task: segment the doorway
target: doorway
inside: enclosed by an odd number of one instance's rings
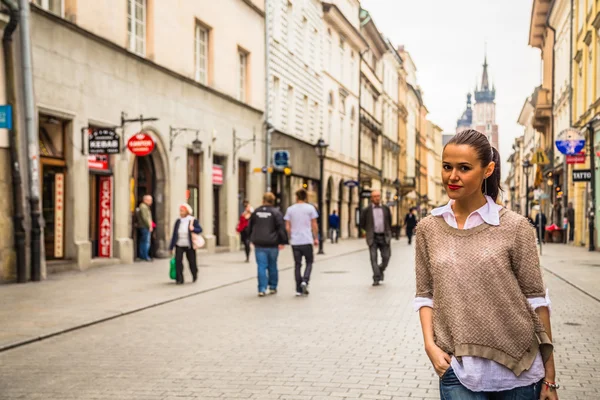
[[[155,200],[156,174],[156,168],[152,156],[135,157],[133,173],[133,177],[135,184],[134,190],[135,202],[135,211],[139,206],[139,204],[143,201],[143,197],[149,193]],[[137,256],[139,247],[138,228],[139,228],[136,213],[134,210],[132,217],[133,221],[132,225],[133,229],[132,236],[134,240],[135,250],[135,255]],[[157,249],[157,241],[156,230],[151,235],[150,257],[155,258]],[[151,209],[153,221],[156,221],[156,201],[153,201]]]
[[[46,259],[51,260],[64,258],[64,238],[65,228],[64,224],[65,184],[65,167],[54,163],[45,163],[42,158],[42,214],[44,222],[44,242]]]

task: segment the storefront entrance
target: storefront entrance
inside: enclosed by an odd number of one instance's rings
[[[140,205],[145,195],[151,195],[154,201],[151,208],[153,219],[156,223],[156,195],[155,191],[156,183],[156,170],[152,155],[141,157],[136,157],[134,163],[133,176],[134,188],[133,188],[135,200],[134,199],[135,209]],[[137,213],[134,211],[132,216],[133,220],[133,230],[132,234],[134,239],[135,247],[135,255],[137,256],[139,247],[138,236],[138,228]],[[155,257],[158,248],[157,243],[157,234],[153,231],[151,238],[150,257]]]
[[[64,258],[64,226],[65,222],[64,217],[65,191],[65,167],[58,165],[53,165],[46,160],[42,160],[42,213],[44,221],[44,242],[46,258],[50,260]]]

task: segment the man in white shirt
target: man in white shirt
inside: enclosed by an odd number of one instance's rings
[[[318,214],[314,206],[307,202],[307,193],[305,189],[301,189],[296,192],[297,203],[288,208],[285,215],[286,227],[292,248],[295,262],[296,296],[309,295],[308,287],[314,259],[313,244],[317,246],[319,242],[318,237],[318,227],[317,222]],[[301,270],[302,264],[302,258],[304,258],[306,263],[306,267],[303,275]]]

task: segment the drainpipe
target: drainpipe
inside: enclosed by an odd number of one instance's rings
[[[35,127],[35,119],[36,121],[33,89],[32,52],[30,32],[30,7],[29,0],[19,0],[20,10],[20,23],[23,84],[25,127],[27,139],[29,174],[29,180],[31,224],[31,281],[41,281],[41,231],[40,188],[39,165],[39,150],[38,137]]]
[[[27,282],[26,262],[25,231],[23,223],[24,217],[23,200],[23,192],[21,174],[19,159],[19,150],[16,125],[18,120],[13,117],[13,126],[9,131],[10,148],[12,181],[13,187],[12,191],[14,212],[13,217],[13,227],[15,239],[17,282],[22,283]],[[3,45],[4,64],[6,77],[6,89],[7,103],[12,105],[14,114],[16,103],[14,68],[14,60],[12,44],[12,36],[18,25],[19,13],[18,4],[13,0],[2,0],[2,2],[9,10],[9,22],[5,28],[2,41]]]

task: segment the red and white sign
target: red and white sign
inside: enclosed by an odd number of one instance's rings
[[[223,167],[224,166],[218,165],[213,165],[212,170],[212,181],[213,185],[223,185],[224,180]]]
[[[109,171],[109,160],[108,155],[91,155],[89,156],[88,157],[88,169],[93,170]]]
[[[98,257],[105,258],[111,258],[112,230],[112,178],[108,176],[103,176],[99,178],[99,202],[98,245]]]
[[[586,158],[585,152],[581,152],[581,153],[574,155],[566,155],[566,160],[567,164],[585,164]]]
[[[146,156],[150,154],[153,150],[155,146],[155,142],[151,136],[145,133],[139,133],[129,138],[127,145],[128,149],[136,156]]]
[[[56,173],[54,183],[54,258],[62,258],[64,255],[64,184],[64,173]]]

